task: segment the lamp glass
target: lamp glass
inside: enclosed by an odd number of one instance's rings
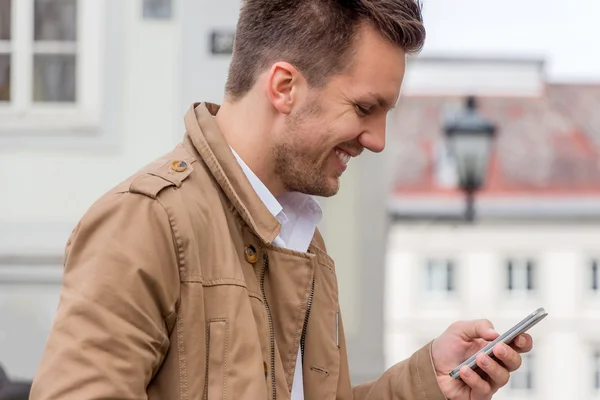
[[[492,142],[493,140],[492,136],[486,132],[460,131],[453,133],[449,138],[449,146],[455,160],[461,185],[464,189],[476,190],[480,188],[484,183],[487,174]]]

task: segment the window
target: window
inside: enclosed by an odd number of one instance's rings
[[[172,16],[172,0],[143,0],[143,17],[146,19],[170,19]]]
[[[514,291],[526,292],[534,290],[534,274],[535,270],[533,261],[529,259],[512,259],[507,261],[507,286],[509,291]]]
[[[211,34],[211,53],[215,55],[230,55],[233,53],[233,49],[235,36],[235,32],[230,30],[231,31],[213,31]]]
[[[598,261],[599,260],[595,259],[591,261],[590,268],[590,285],[591,289],[595,292],[599,292],[599,266]]]
[[[443,259],[432,259],[427,262],[426,268],[426,287],[428,292],[445,293],[449,293],[454,291],[454,265],[451,260]]]
[[[33,78],[32,97],[34,102],[75,102],[76,94],[77,23],[76,0],[34,0],[34,29],[33,54]]]
[[[86,124],[97,123],[100,92],[100,58],[102,45],[100,28],[103,21],[103,7],[105,0],[86,1],[82,0],[0,0],[0,116],[3,122],[0,128],[4,130],[19,129],[23,124],[34,123],[50,129],[52,124],[72,124],[76,118],[85,120]]]
[[[11,93],[10,89],[11,73],[11,38],[12,34],[11,13],[11,0],[0,0],[0,102],[6,102],[10,100]]]
[[[522,365],[519,369],[511,374],[510,382],[510,388],[514,390],[526,390],[530,391],[534,389],[534,379],[533,360],[533,356],[531,353],[521,355],[523,360]]]

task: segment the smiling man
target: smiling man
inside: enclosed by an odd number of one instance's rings
[[[223,104],[195,103],[185,117],[187,133],[179,146],[122,183],[96,202],[83,217],[68,240],[60,304],[32,390],[31,399],[197,399],[486,400],[508,382],[509,374],[521,365],[520,353],[532,349],[531,336],[522,334],[512,346],[497,345],[494,359],[480,357],[481,376],[464,367],[460,380],[451,379],[447,372],[498,335],[487,320],[456,322],[441,336],[371,382],[353,386],[350,381],[343,326],[338,301],[336,268],[316,227],[322,212],[312,196],[335,196],[348,162],[365,151],[380,152],[384,149],[386,116],[399,97],[407,55],[421,49],[425,36],[419,2],[412,0],[245,0],[240,14],[233,55]]]

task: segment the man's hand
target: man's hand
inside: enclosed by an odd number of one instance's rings
[[[510,346],[500,343],[494,347],[493,352],[499,362],[480,353],[477,358],[477,364],[484,373],[480,375],[474,372],[468,367],[463,367],[460,372],[461,379],[453,379],[448,375],[451,370],[499,336],[493,327],[492,323],[486,320],[479,320],[466,322],[457,322],[453,324],[439,337],[432,344],[432,358],[440,388],[448,400],[489,400],[496,391],[508,383],[509,379],[509,373],[518,369],[521,365],[522,360],[519,353],[529,352],[533,346],[533,341],[530,335],[524,334],[517,337]]]

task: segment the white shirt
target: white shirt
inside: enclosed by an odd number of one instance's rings
[[[281,229],[279,234],[272,243],[277,246],[301,252],[306,252],[313,237],[317,225],[322,217],[322,210],[318,203],[312,196],[296,192],[286,193],[276,198],[251,170],[232,148],[233,153],[249,181],[260,198],[271,213],[281,223]],[[304,400],[301,350],[299,346],[297,360],[294,374],[291,397],[292,400]]]

